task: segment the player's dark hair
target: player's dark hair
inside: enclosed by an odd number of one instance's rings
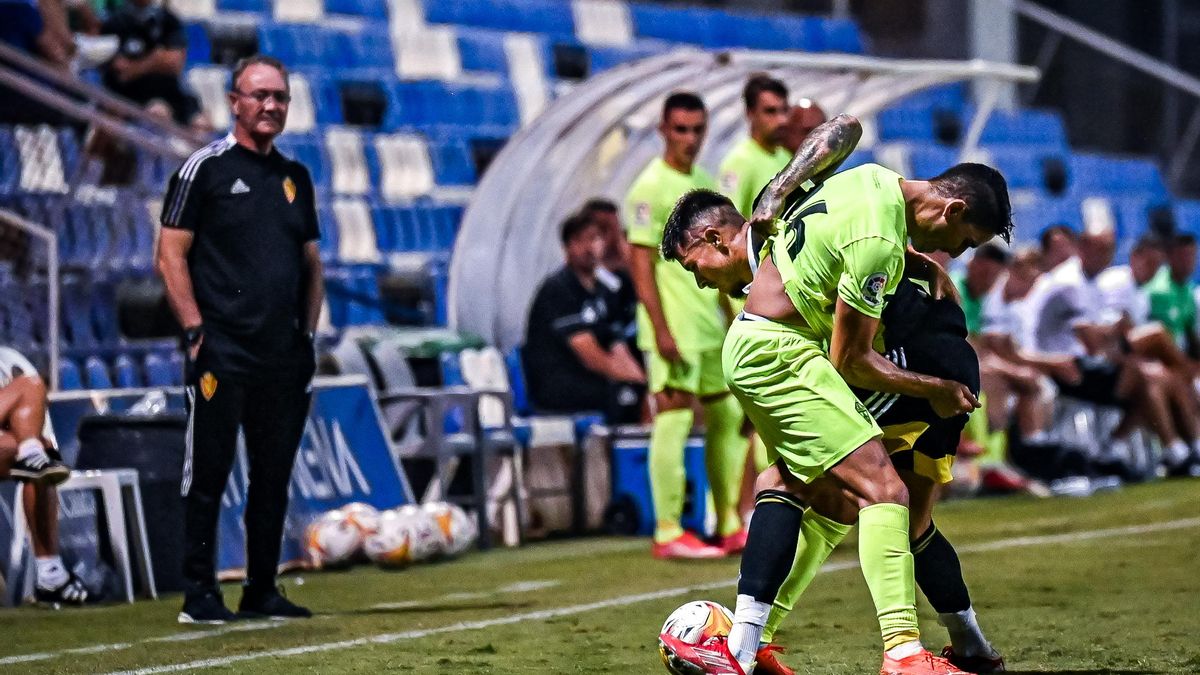
[[[584,203],[580,210],[580,213],[590,219],[599,213],[603,213],[614,214],[618,213],[618,207],[616,203],[609,199],[597,197],[590,199]]]
[[[594,225],[593,221],[582,213],[576,213],[566,218],[562,225],[561,232],[561,242],[566,245],[579,236],[588,228]]]
[[[1195,234],[1186,231],[1176,233],[1172,242],[1172,246],[1180,246],[1195,245],[1197,242],[1197,238]]]
[[[1042,251],[1044,252],[1049,248],[1052,237],[1056,234],[1060,233],[1067,237],[1070,241],[1076,241],[1078,237],[1074,229],[1065,224],[1056,224],[1047,227],[1040,233],[1039,240]]]
[[[248,67],[255,65],[267,65],[279,71],[283,77],[286,84],[288,79],[288,69],[280,60],[269,55],[255,54],[238,60],[233,69],[231,83],[231,87],[236,90],[238,86],[238,82],[241,76]]]
[[[789,94],[787,88],[780,80],[776,79],[765,73],[759,72],[751,74],[743,89],[743,99],[747,110],[753,110],[757,107],[760,94],[764,92],[774,93],[786,102]]]
[[[1166,243],[1161,235],[1152,232],[1143,235],[1136,240],[1134,245],[1131,250],[1131,253],[1142,251],[1149,249],[1157,249],[1161,250],[1165,248]]]
[[[1006,181],[999,171],[986,165],[975,163],[960,163],[929,180],[935,189],[944,196],[961,199],[967,204],[964,219],[1000,237],[1010,243],[1013,228],[1011,209]]]
[[[688,231],[697,226],[700,218],[711,210],[726,207],[736,212],[736,208],[728,197],[709,189],[695,189],[684,194],[677,202],[666,222],[660,249],[665,260],[677,260],[680,250],[689,242]]]
[[[663,106],[662,117],[664,121],[668,118],[671,111],[678,109],[688,111],[707,111],[703,101],[697,94],[686,91],[678,91],[669,95],[664,102]]]
[[[1010,258],[1010,253],[1007,248],[992,242],[988,242],[976,248],[972,259],[988,260],[1002,264],[1007,264]]]

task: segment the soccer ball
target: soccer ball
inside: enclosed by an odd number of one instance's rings
[[[433,518],[419,507],[414,505],[406,505],[396,509],[397,517],[404,522],[409,534],[409,555],[411,562],[420,562],[428,560],[442,553],[444,539],[440,528]]]
[[[320,515],[307,526],[305,537],[305,551],[313,568],[317,569],[342,567],[349,564],[363,542],[363,536],[361,532],[339,508]]]
[[[377,509],[365,503],[359,502],[354,502],[344,506],[340,509],[346,516],[349,522],[359,529],[362,533],[364,538],[375,532],[379,528],[380,513]]]
[[[364,544],[364,552],[370,560],[383,567],[399,567],[407,564],[410,559],[410,530],[406,521],[394,510],[387,510],[380,514],[375,532],[366,537]]]
[[[733,616],[730,610],[716,602],[708,601],[694,601],[681,606],[671,613],[662,627],[661,634],[668,634],[688,644],[697,645],[713,637],[728,636],[733,624]]]
[[[423,511],[434,520],[442,536],[442,549],[444,554],[451,557],[459,555],[467,550],[474,544],[478,534],[476,522],[459,506],[444,502],[427,503],[422,507]]]

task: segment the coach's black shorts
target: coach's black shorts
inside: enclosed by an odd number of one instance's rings
[[[901,283],[883,315],[885,356],[905,370],[955,381],[966,385],[977,396],[980,388],[978,356],[966,339],[965,317],[960,306],[951,299],[935,300],[906,278]],[[961,433],[968,419],[966,414],[948,418],[939,417],[926,399],[854,389],[856,393],[885,432],[885,443],[890,436],[907,436],[907,444],[912,450],[935,460],[956,454]],[[900,468],[912,468],[913,458],[904,456],[903,451],[893,455],[893,462]]]
[[[1120,406],[1123,402],[1117,394],[1117,384],[1121,373],[1119,365],[1101,357],[1084,356],[1076,358],[1075,363],[1081,375],[1080,381],[1076,384],[1068,384],[1055,377],[1055,382],[1062,395],[1099,405]]]

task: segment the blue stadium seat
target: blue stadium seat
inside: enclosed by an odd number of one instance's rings
[[[145,375],[145,385],[152,387],[166,387],[174,385],[178,377],[172,369],[172,365],[161,355],[151,352],[146,355],[143,363]]]
[[[662,53],[669,50],[669,46],[665,43],[652,40],[639,40],[630,45],[603,47],[592,47],[588,49],[590,74],[594,75],[622,64]]]
[[[437,184],[442,185],[473,185],[477,179],[470,146],[465,139],[458,137],[448,137],[429,142],[428,146]]]
[[[271,10],[270,0],[217,0],[216,7],[219,12],[239,11],[265,13]]]
[[[716,10],[693,8],[668,8],[654,5],[630,4],[629,11],[635,34],[640,37],[656,38],[669,41],[718,47],[722,46],[721,25],[726,13]]]
[[[61,325],[67,345],[75,349],[87,350],[96,348],[99,344],[92,323],[92,315],[88,284],[84,280],[77,278],[64,278],[60,287],[61,317]]]
[[[87,389],[110,389],[114,387],[107,367],[103,360],[98,356],[92,355],[85,359],[84,372]]]
[[[815,22],[799,17],[781,16],[747,15],[731,13],[725,13],[713,22],[716,35],[712,38],[717,44],[712,46],[741,47],[770,50],[801,50],[810,51],[817,42],[812,33]]]
[[[985,148],[990,155],[992,165],[1004,175],[1010,189],[1028,189],[1045,190],[1045,185],[1043,164],[1048,159],[1055,158],[1065,161],[1065,154],[1052,146],[1040,145],[993,145]]]
[[[857,25],[851,19],[814,19],[818,24],[815,32],[817,36],[813,51],[827,52],[864,53],[864,47],[862,37]]]
[[[334,37],[341,45],[339,52],[344,56],[344,66],[360,69],[373,69],[383,72],[392,72],[395,67],[395,62],[391,38],[385,25],[377,27],[371,26],[357,31],[340,33]]]
[[[372,19],[386,20],[388,15],[387,0],[326,0],[326,13],[341,14],[360,16]]]
[[[134,388],[143,386],[142,379],[137,366],[128,354],[120,354],[115,359],[113,363],[114,384],[118,388]]]
[[[94,280],[88,285],[91,292],[90,317],[95,334],[100,346],[111,347],[117,345],[120,341],[117,312],[116,289],[112,282],[98,282]]]
[[[79,367],[74,361],[68,358],[60,358],[58,369],[58,384],[59,390],[66,391],[70,391],[83,389],[83,384],[80,372]]]
[[[992,113],[984,127],[980,139],[982,143],[1009,143],[1042,144],[1050,146],[1063,147],[1067,146],[1067,137],[1061,117],[1056,113],[1043,110],[1029,110],[1007,111],[997,110]],[[963,109],[962,117],[964,129],[970,123],[974,110],[973,106],[968,106]]]
[[[553,0],[481,0],[473,2],[448,2],[441,0],[426,0],[425,5],[426,20],[430,23],[461,25],[560,36],[575,36],[574,20],[570,4]]]
[[[949,147],[934,145],[921,145],[911,148],[909,155],[909,163],[913,177],[929,178],[936,175],[958,162],[958,149]]]
[[[192,22],[185,24],[187,43],[187,65],[207,64],[212,63],[211,42],[204,24]]]
[[[331,178],[331,167],[326,155],[324,145],[319,136],[307,134],[285,134],[279,137],[277,144],[281,152],[287,156],[304,165],[309,171],[315,187],[319,190],[328,189]]]
[[[902,140],[931,141],[934,139],[934,122],[932,110],[922,107],[898,106],[879,111],[876,115],[877,135],[880,141],[887,142]]]
[[[318,207],[318,221],[321,234],[320,246],[322,261],[328,264],[336,261],[338,257],[339,245],[338,230],[335,217],[330,207]],[[317,203],[324,203],[322,200]]]
[[[1174,202],[1173,207],[1176,229],[1183,232],[1188,232],[1196,234],[1200,237],[1200,200],[1178,200]]]
[[[12,128],[4,125],[0,130],[0,194],[6,195],[13,194],[19,185],[20,175],[20,160]]]
[[[459,28],[457,32],[461,63],[464,70],[503,73],[508,73],[507,55],[504,43],[504,33],[496,31],[479,29]]]
[[[1040,197],[1029,201],[1013,204],[1013,223],[1018,238],[1022,240],[1036,239],[1049,226],[1063,224],[1078,232],[1082,230],[1082,217],[1079,200],[1069,197],[1063,198]]]
[[[1169,194],[1158,168],[1152,160],[1138,158],[1076,153],[1069,158],[1069,179],[1071,192],[1077,195],[1100,194],[1113,194],[1121,192],[1142,192],[1165,197]]]

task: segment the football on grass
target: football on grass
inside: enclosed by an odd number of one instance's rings
[[[670,635],[688,644],[697,645],[712,637],[719,636],[727,636],[733,624],[733,615],[728,609],[718,603],[710,601],[694,601],[683,605],[670,614],[662,628],[661,633]]]

